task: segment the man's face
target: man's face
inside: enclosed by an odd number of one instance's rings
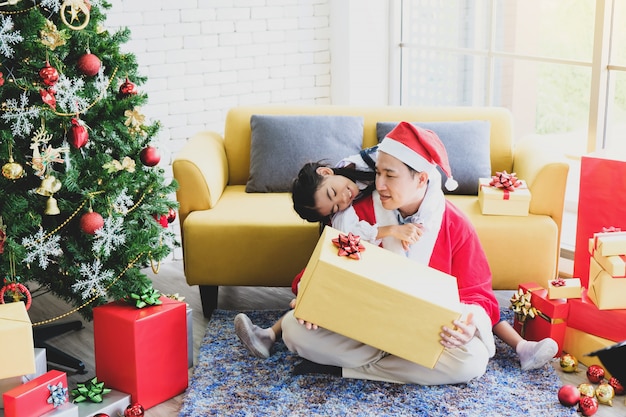
[[[380,196],[381,203],[384,208],[390,210],[399,209],[404,216],[416,213],[424,196],[426,181],[421,173],[412,172],[405,164],[396,158],[380,150],[376,166],[376,188]]]

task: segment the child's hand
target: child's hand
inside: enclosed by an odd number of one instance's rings
[[[408,224],[398,225],[395,231],[394,236],[400,240],[401,240],[403,247],[405,251],[409,250],[410,246],[418,241],[424,232],[422,224],[406,223]]]

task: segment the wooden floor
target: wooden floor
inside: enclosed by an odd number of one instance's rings
[[[202,315],[199,295],[197,287],[189,287],[184,278],[181,262],[172,261],[162,264],[159,273],[155,274],[149,269],[145,271],[153,280],[155,288],[165,294],[177,293],[185,298],[193,310],[194,359],[196,356],[208,322]],[[223,287],[221,287],[218,308],[233,310],[266,309],[278,309],[285,308],[292,297],[290,288]],[[78,382],[84,382],[95,375],[95,369],[93,347],[93,326],[91,322],[84,322],[84,328],[78,331],[73,331],[50,340],[52,344],[70,354],[78,357],[85,363],[87,373],[79,376],[68,371],[68,381],[71,389]],[[33,322],[44,320],[66,312],[70,309],[64,302],[51,295],[44,295],[34,299],[29,313]],[[176,416],[181,404],[183,396],[182,394],[146,411],[146,417],[169,417]],[[613,407],[601,406],[595,417],[626,417],[626,405],[624,405],[624,397],[616,397]],[[577,385],[586,381],[584,365],[578,374],[567,374],[557,370],[563,382]],[[509,305],[509,299],[512,292],[498,291],[497,295],[502,305]],[[81,318],[77,313],[63,320],[80,320]],[[558,367],[558,360],[553,363]],[[0,417],[4,416],[0,409]],[[190,371],[190,377],[193,371],[193,367]],[[556,392],[554,396],[557,402]]]

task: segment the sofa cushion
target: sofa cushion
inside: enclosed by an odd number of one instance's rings
[[[490,122],[486,120],[473,120],[469,121],[423,122],[413,123],[417,126],[434,131],[439,137],[446,148],[453,177],[458,183],[458,188],[452,192],[443,187],[443,193],[461,195],[478,195],[478,178],[489,178],[491,174],[490,145]],[[398,122],[378,122],[377,127],[377,138],[379,142],[396,126]],[[445,176],[442,170],[438,167],[442,177],[442,184],[445,184]]]
[[[364,119],[358,116],[288,115],[251,115],[250,173],[246,186],[246,192],[290,192],[292,183],[304,163],[320,161],[333,165],[346,156],[357,153],[362,149]]]

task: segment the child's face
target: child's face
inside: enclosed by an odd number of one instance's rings
[[[355,182],[342,175],[336,175],[330,172],[324,170],[319,173],[325,177],[314,196],[318,213],[324,217],[329,216],[346,209],[351,205],[359,193],[359,189]]]

